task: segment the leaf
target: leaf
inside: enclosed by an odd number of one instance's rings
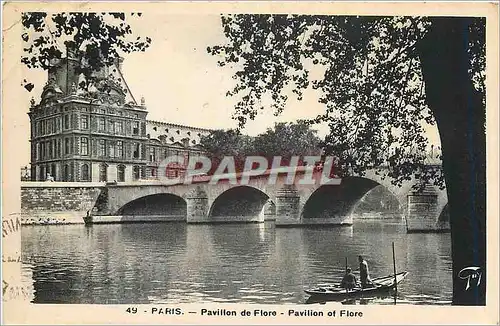
[[[34,86],[34,84],[32,83],[27,83],[23,85],[25,89],[29,92],[31,92],[33,90]]]

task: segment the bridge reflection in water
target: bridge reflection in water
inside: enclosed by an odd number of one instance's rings
[[[24,267],[32,273],[35,303],[93,303],[97,304],[207,302],[262,303],[304,303],[308,297],[302,290],[315,285],[336,283],[342,278],[346,256],[353,269],[357,270],[356,257],[362,253],[369,262],[372,275],[378,276],[392,274],[392,241],[396,241],[397,269],[411,272],[399,287],[400,299],[410,303],[447,304],[451,301],[451,251],[449,234],[407,234],[399,214],[393,219],[369,220],[354,216],[354,225],[343,227],[275,228],[274,223],[248,224],[193,225],[182,223],[152,224],[117,224],[85,226],[79,225],[45,226],[25,226],[22,230],[22,256]],[[375,300],[376,304],[385,300]]]

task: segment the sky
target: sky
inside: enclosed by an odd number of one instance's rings
[[[148,112],[148,119],[205,128],[224,129],[236,127],[236,122],[231,117],[236,99],[225,95],[234,86],[233,71],[228,67],[218,67],[217,58],[207,53],[206,47],[225,43],[225,38],[222,29],[219,15],[175,15],[164,13],[155,14],[147,12],[140,19],[128,21],[137,35],[149,36],[152,40],[151,46],[144,52],[132,53],[125,56],[122,70],[129,87],[137,101],[144,96]],[[256,135],[264,131],[279,121],[294,121],[298,119],[311,118],[323,113],[325,108],[317,100],[319,94],[312,90],[304,93],[303,101],[291,100],[282,114],[276,118],[270,109],[263,112],[253,121],[248,122],[244,132],[250,135]],[[41,91],[47,79],[43,71],[28,70],[20,65],[23,74],[35,83],[35,88],[31,93],[25,92],[20,102],[28,111],[31,95],[38,102]],[[24,166],[29,164],[30,151],[29,142],[29,119],[27,114],[19,127],[23,128],[26,139],[21,143],[20,152]],[[432,143],[439,144],[436,128],[430,128],[427,133]],[[324,136],[328,130],[325,126],[318,126],[319,135]]]

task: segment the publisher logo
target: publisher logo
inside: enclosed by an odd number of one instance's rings
[[[482,272],[480,267],[473,266],[467,267],[466,267],[461,270],[458,274],[459,279],[467,280],[465,289],[466,291],[473,286],[477,287],[479,286],[481,282]]]

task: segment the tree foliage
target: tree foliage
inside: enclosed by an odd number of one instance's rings
[[[228,94],[239,98],[233,117],[242,128],[248,119],[252,119],[264,108],[265,98],[272,98],[272,109],[278,114],[284,110],[291,93],[300,101],[305,90],[313,88],[321,91],[319,102],[325,105],[325,112],[310,121],[310,123],[327,123],[330,131],[323,143],[326,153],[337,158],[336,168],[340,175],[361,174],[368,169],[383,167],[380,172],[390,177],[395,184],[399,184],[415,175],[423,184],[430,181],[443,187],[443,177],[440,169],[428,164],[428,141],[423,126],[435,124],[432,113],[426,104],[424,86],[419,57],[415,48],[427,31],[430,21],[420,17],[375,17],[288,15],[229,15],[221,17],[227,43],[207,48],[208,52],[219,57],[219,66],[229,65],[239,70],[234,74],[237,84]],[[469,50],[471,61],[470,74],[478,90],[484,92],[484,65],[485,59],[484,20],[476,19],[470,25]]]
[[[21,15],[24,29],[22,36],[24,47],[21,62],[29,68],[37,68],[50,71],[56,61],[66,56],[68,51],[78,52],[81,61],[75,73],[84,75],[86,81],[79,86],[87,90],[96,78],[95,73],[104,67],[112,65],[122,54],[139,51],[145,51],[149,46],[152,40],[148,37],[134,36],[130,25],[126,22],[129,16],[124,13],[105,13],[71,12],[50,13],[42,12],[26,12]],[[24,85],[27,90],[31,91],[33,84],[26,80]],[[131,13],[130,16],[141,16],[141,13]]]
[[[257,135],[253,141],[253,147],[255,154],[271,158],[274,156],[281,156],[285,159],[289,159],[293,156],[304,156],[313,155],[317,156],[321,154],[320,141],[317,135],[317,131],[312,129],[305,121],[300,120],[295,123],[276,123],[273,128],[268,128],[264,133]]]
[[[219,162],[225,156],[230,156],[235,158],[237,171],[242,171],[247,156],[262,156],[268,159],[269,164],[272,164],[273,156],[282,156],[282,165],[289,161],[292,156],[297,156],[301,157],[311,155],[317,156],[321,154],[320,141],[316,134],[316,130],[311,129],[310,125],[303,121],[298,121],[295,123],[276,123],[273,128],[268,128],[265,132],[254,137],[241,134],[238,130],[218,130],[212,131],[209,135],[201,137],[200,145],[204,147],[208,154],[215,162]]]

